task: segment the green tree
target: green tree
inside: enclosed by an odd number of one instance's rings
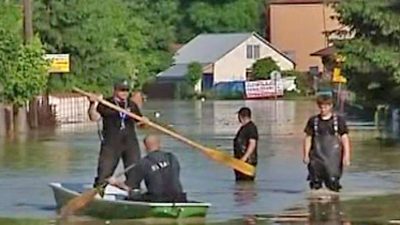
[[[220,0],[216,1],[210,0],[195,0],[191,1],[187,0],[180,0],[180,9],[182,16],[178,28],[178,40],[181,42],[186,42],[195,36],[200,33],[225,32],[250,32],[255,31],[263,33],[264,24],[265,18],[264,20],[265,0]]]
[[[42,46],[38,38],[35,38],[31,45],[24,46],[20,31],[21,27],[21,18],[20,7],[13,3],[4,3],[0,5],[0,21],[4,21],[4,23],[0,23],[0,91],[1,101],[17,106],[23,106],[34,97],[42,93],[46,85],[47,79],[47,63],[43,57],[44,53]],[[18,25],[19,29],[16,28]]]
[[[279,67],[273,59],[269,57],[261,59],[260,59],[255,62],[252,67],[253,78],[256,80],[269,79],[270,75],[271,72],[276,71],[280,71],[280,69]]]
[[[60,76],[51,76],[50,85],[49,89],[59,91],[70,90],[72,86],[78,85],[92,91],[99,90],[106,92],[110,90],[110,82],[118,79],[128,78],[133,71],[134,67],[132,57],[127,51],[123,51],[117,48],[118,38],[126,31],[125,21],[127,21],[128,15],[124,6],[119,0],[111,0],[99,1],[93,0],[81,1],[77,0],[61,1],[60,0],[54,1],[41,0],[35,2],[35,30],[38,31],[42,40],[45,44],[48,53],[69,53],[71,57],[71,73]]]
[[[397,21],[400,19],[400,13],[399,9],[400,1],[396,0],[350,0],[342,1],[336,8],[340,15],[340,22],[350,27],[355,34],[353,39],[336,43],[340,53],[346,57],[344,65],[344,73],[349,79],[349,88],[357,94],[357,98],[360,102],[371,106],[388,103],[398,105],[400,98],[400,27]]]
[[[78,85],[89,90],[106,92],[110,91],[110,82],[119,79],[134,79],[138,89],[154,75],[169,65],[171,61],[171,55],[168,51],[170,44],[174,39],[174,28],[177,5],[176,0],[158,0],[154,1],[146,0],[106,0],[102,1],[92,0],[70,0],[66,1],[60,0],[49,1],[45,0],[37,0],[35,6],[35,29],[39,32],[48,52],[53,53],[67,53],[71,55],[72,73],[61,76],[51,76],[50,86],[52,90],[69,90],[71,86]]]
[[[185,74],[185,79],[188,85],[190,85],[190,87],[194,89],[195,87],[201,79],[202,77],[203,71],[202,66],[200,63],[196,62],[193,62],[188,65],[186,76]]]

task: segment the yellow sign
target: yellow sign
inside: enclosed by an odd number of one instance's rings
[[[334,68],[333,74],[332,81],[336,83],[346,83],[347,81],[347,79],[345,77],[341,75],[341,69],[336,67],[337,68]]]
[[[337,54],[335,54],[335,58],[337,63],[341,63],[345,62],[346,58],[347,57]]]
[[[44,58],[50,62],[49,71],[47,72],[52,73],[66,73],[70,72],[70,59],[69,54],[46,54]]]

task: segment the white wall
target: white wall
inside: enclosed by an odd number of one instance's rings
[[[260,58],[270,57],[276,61],[281,70],[290,70],[294,69],[294,64],[289,60],[267,45],[256,37],[252,36],[247,40],[240,45],[235,49],[227,54],[214,64],[214,83],[225,81],[246,80],[246,68],[250,68],[257,59],[247,59],[246,55],[246,51],[247,45],[260,45]]]

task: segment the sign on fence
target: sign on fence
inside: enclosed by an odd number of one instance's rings
[[[44,57],[45,59],[50,61],[49,73],[65,73],[70,72],[70,59],[69,54],[46,54]]]
[[[284,90],[283,83],[281,79],[275,81],[273,80],[266,80],[250,81],[246,81],[245,84],[246,97],[249,99],[252,98],[265,98],[279,96],[283,96]]]

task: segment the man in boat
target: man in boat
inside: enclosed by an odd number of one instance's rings
[[[108,180],[110,184],[121,188],[129,192],[129,200],[136,201],[165,202],[186,202],[186,195],[183,190],[180,180],[180,166],[178,161],[174,154],[167,152],[161,151],[160,137],[156,135],[149,135],[144,138],[143,142],[147,153],[147,155],[138,162],[135,167],[128,172],[127,180],[124,182],[119,181],[114,178]],[[140,194],[140,185],[143,180],[148,191],[144,194]]]
[[[322,95],[317,98],[317,102],[320,112],[319,114],[311,117],[308,121],[304,131],[306,135],[304,142],[303,155],[303,162],[308,165],[308,169],[309,173],[308,177],[310,188],[316,190],[322,188],[323,183],[330,190],[337,192],[341,189],[340,181],[343,166],[349,166],[351,157],[350,142],[346,122],[343,117],[333,113],[333,100],[331,96],[327,95]]]
[[[97,177],[95,178],[94,187],[104,183],[108,177],[112,175],[118,164],[120,158],[122,158],[125,167],[138,162],[140,159],[140,149],[136,134],[135,125],[137,121],[131,118],[124,113],[119,112],[101,104],[97,104],[95,98],[90,98],[89,116],[93,120],[98,120],[99,114],[103,124],[103,128],[101,132],[101,145],[100,154],[98,160]],[[127,81],[121,81],[116,83],[115,82],[113,96],[106,99],[106,100],[119,106],[137,115],[142,116],[138,106],[128,98],[129,94],[129,86]]]
[[[257,165],[257,155],[258,135],[258,131],[256,126],[253,122],[251,118],[251,110],[247,107],[242,107],[238,112],[238,119],[241,125],[241,126],[236,135],[234,139],[234,145],[233,143],[234,151],[234,157],[252,165],[255,166]],[[254,181],[255,177],[253,176],[249,176],[240,172],[235,169],[235,175],[236,181]]]

